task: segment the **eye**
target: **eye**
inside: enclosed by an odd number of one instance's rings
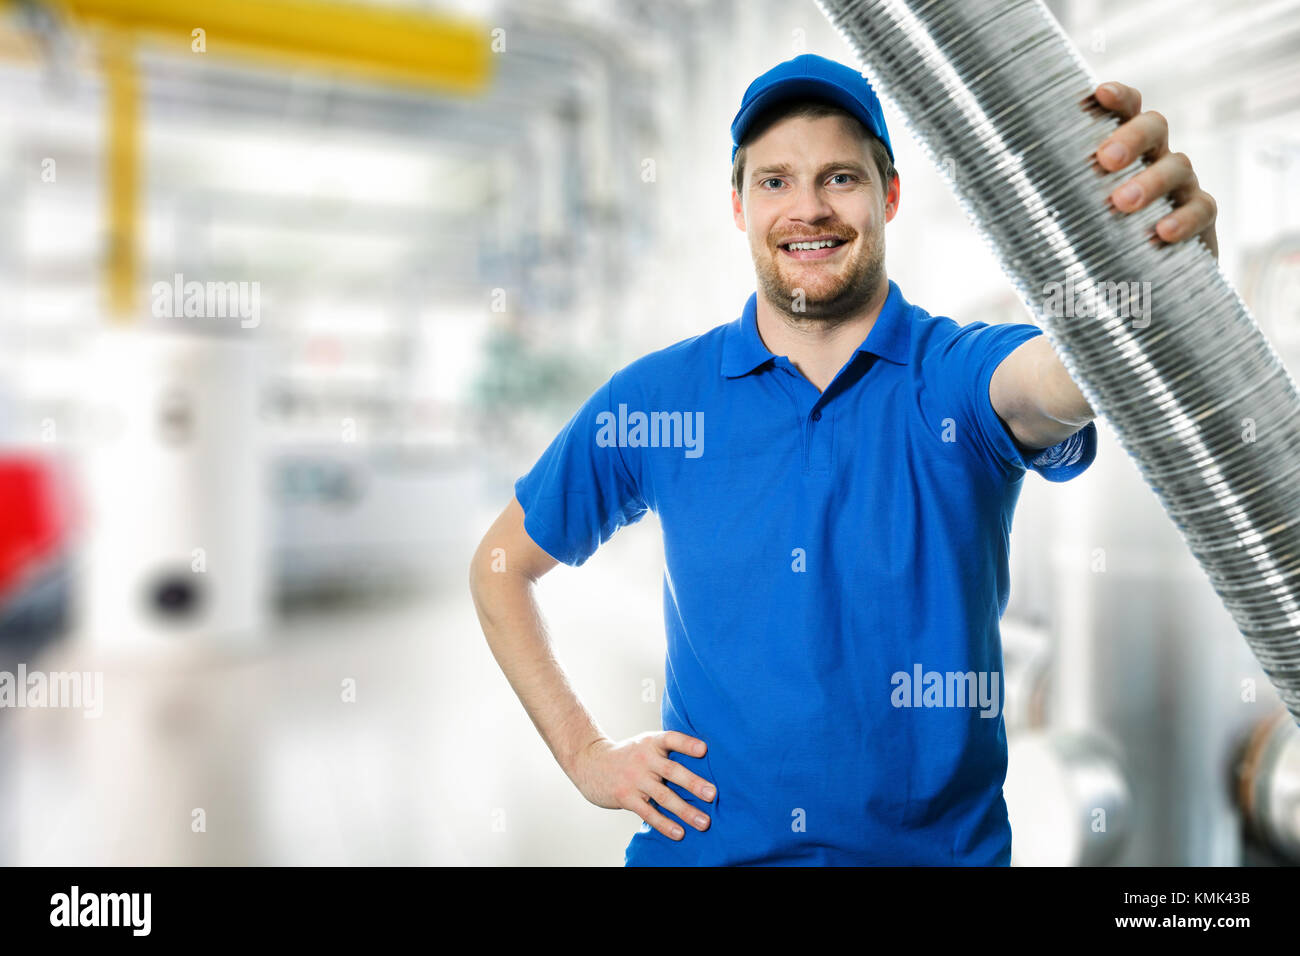
[[[760,185],[766,188],[767,184],[775,182],[780,184],[781,180],[777,178],[769,178],[761,181]]]
[[[850,174],[844,173],[840,174],[834,174],[831,178],[832,180],[841,178],[849,180],[857,179]]]

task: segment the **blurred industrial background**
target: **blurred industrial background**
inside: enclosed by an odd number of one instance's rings
[[[521,475],[590,391],[632,358],[735,318],[755,284],[747,245],[730,218],[730,122],[746,86],[759,72],[802,51],[852,59],[811,0],[350,0],[65,0],[0,4],[0,673],[85,675],[80,706],[42,706],[26,684],[0,706],[0,864],[617,864],[639,818],[588,806],[555,764],[482,640],[466,586],[467,560]],[[1175,530],[1101,421],[1100,455],[1087,475],[1061,486],[1028,475],[1014,525],[1011,602],[1004,626],[1014,864],[1278,865],[1300,860],[1300,744],[1264,676]],[[1221,263],[1290,369],[1300,363],[1300,2],[1058,0],[1049,4],[1098,75],[1136,85],[1218,202]],[[539,586],[559,654],[585,703],[615,738],[658,728],[663,673],[662,552],[653,515],[617,535],[580,570],[558,567]],[[888,112],[903,187],[900,213],[888,230],[887,270],[912,302],[961,322],[1028,320],[1012,289],[897,115]]]

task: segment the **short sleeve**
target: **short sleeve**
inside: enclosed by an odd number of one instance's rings
[[[1048,481],[1059,482],[1070,480],[1085,471],[1096,457],[1098,430],[1092,421],[1056,445],[1043,449],[1031,449],[1021,444],[997,415],[990,397],[990,383],[995,370],[1008,355],[1025,342],[1043,333],[1037,326],[1027,323],[990,324],[977,322],[960,327],[945,349],[943,387],[972,429],[977,454],[1012,475],[1033,469]]]
[[[617,431],[608,425],[616,416],[613,395],[615,379],[611,378],[588,398],[548,446],[531,470],[515,482],[515,495],[525,514],[525,529],[531,538],[556,560],[571,566],[580,566],[622,526],[639,521],[648,509],[640,492],[617,441],[603,440]]]

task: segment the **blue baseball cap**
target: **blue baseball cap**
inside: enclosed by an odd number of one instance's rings
[[[869,83],[861,73],[841,63],[813,54],[802,54],[779,64],[755,79],[745,91],[740,109],[731,125],[733,162],[740,143],[754,122],[767,108],[784,101],[795,99],[814,99],[829,102],[844,109],[860,120],[866,128],[883,142],[892,163],[894,156],[879,100]]]

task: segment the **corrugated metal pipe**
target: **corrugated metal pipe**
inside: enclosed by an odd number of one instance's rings
[[[1098,82],[1050,13],[1038,0],[818,0],[818,5],[851,47],[877,91],[896,107],[955,192],[1094,410],[1104,416],[1180,531],[1296,722],[1300,724],[1300,394],[1280,360],[1201,239],[1169,245],[1153,240],[1153,226],[1173,208],[1167,198],[1126,216],[1105,203],[1110,191],[1141,169],[1142,159],[1120,172],[1104,173],[1093,159],[1096,148],[1120,123],[1090,96]]]

